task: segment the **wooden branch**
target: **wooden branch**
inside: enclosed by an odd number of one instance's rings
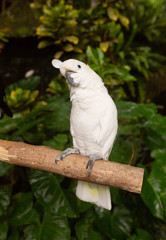
[[[13,164],[32,168],[50,172],[62,175],[70,178],[77,179],[98,184],[110,186],[132,192],[137,193],[141,193],[141,190],[143,181],[144,169],[124,164],[102,160],[99,160],[95,162],[90,178],[88,175],[88,170],[85,168],[88,160],[88,158],[80,155],[72,154],[66,157],[63,161],[59,161],[58,164],[55,164],[55,160],[57,156],[62,152],[48,147],[42,146],[36,146],[27,144],[20,142],[14,142],[10,141],[0,140],[0,160],[6,162]]]

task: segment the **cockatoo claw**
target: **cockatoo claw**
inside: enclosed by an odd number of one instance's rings
[[[58,156],[55,161],[56,165],[60,159],[61,160],[62,160],[67,156],[71,154],[80,154],[80,153],[79,149],[75,148],[77,149],[70,148],[68,148],[65,150],[60,154]]]
[[[101,157],[100,156],[96,154],[93,154],[89,156],[89,159],[86,166],[86,169],[88,169],[88,176],[90,176],[92,171],[92,169],[96,160],[99,160],[103,158]]]

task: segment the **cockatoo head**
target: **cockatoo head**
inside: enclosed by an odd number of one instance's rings
[[[66,79],[70,87],[79,87],[77,86],[84,88],[90,85],[94,84],[99,77],[89,66],[80,61],[74,59],[70,59],[63,62],[59,60],[55,59],[53,61],[52,59],[52,64],[54,67],[59,69],[61,73]],[[101,78],[100,81],[101,83]]]

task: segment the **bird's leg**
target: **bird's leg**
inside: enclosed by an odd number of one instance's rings
[[[88,169],[88,176],[90,176],[91,172],[95,162],[95,160],[99,160],[104,159],[102,157],[96,154],[93,154],[89,156],[89,159],[86,166],[86,169]]]
[[[55,161],[56,165],[60,159],[61,160],[62,160],[67,156],[71,154],[80,154],[80,153],[79,149],[75,148],[68,148],[65,150],[59,155],[58,156]]]

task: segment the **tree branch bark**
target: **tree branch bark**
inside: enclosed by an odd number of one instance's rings
[[[96,161],[92,170],[91,176],[89,178],[87,169],[85,168],[88,160],[88,157],[72,154],[66,157],[63,161],[59,161],[58,164],[55,164],[55,160],[57,156],[62,152],[48,147],[42,146],[36,146],[27,144],[20,142],[16,142],[10,141],[0,140],[0,160],[6,162],[13,164],[31,168],[37,169],[54,173],[62,175],[70,178],[77,179],[98,184],[110,186],[132,192],[141,194],[142,185],[143,181],[144,169],[124,164],[102,160]]]

